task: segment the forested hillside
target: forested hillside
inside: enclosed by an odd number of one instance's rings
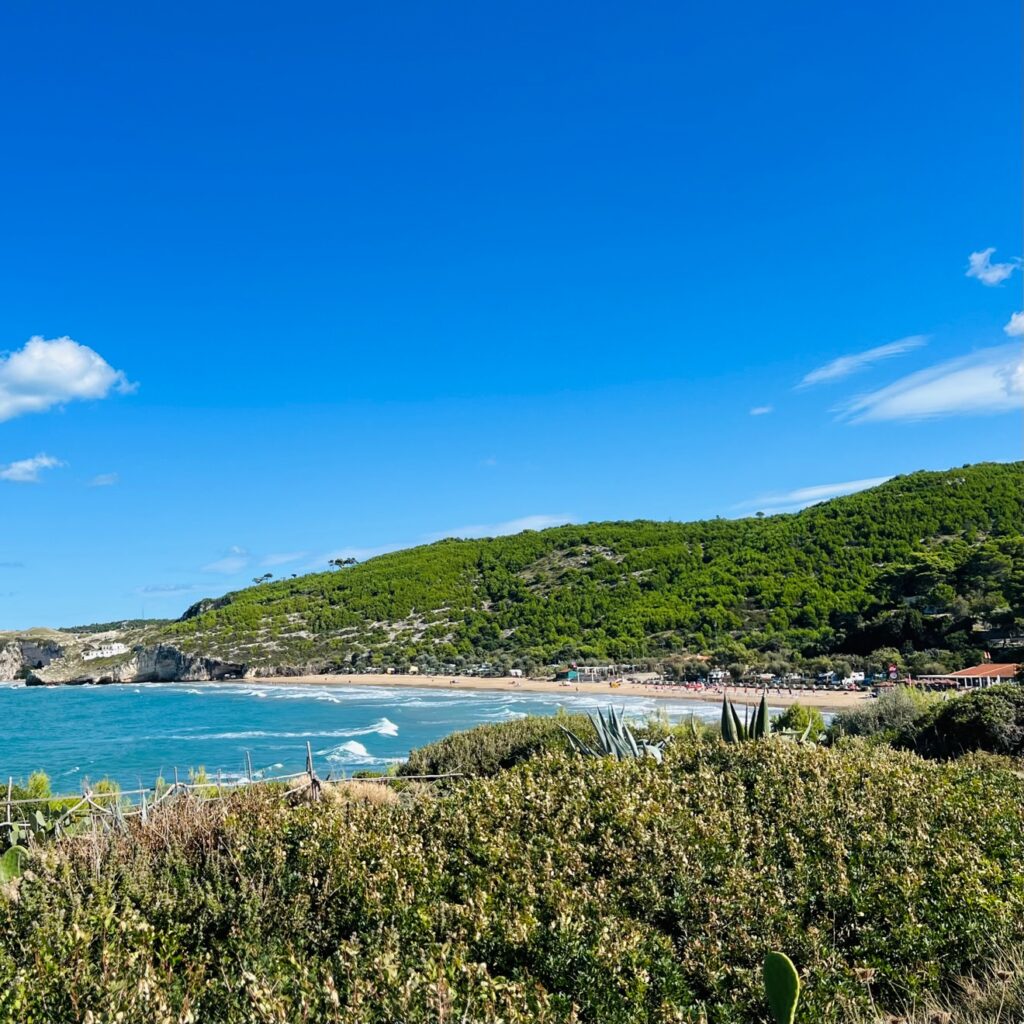
[[[265,584],[194,605],[180,621],[161,628],[160,638],[180,648],[257,667],[291,666],[326,670],[418,664],[422,670],[450,671],[480,664],[538,666],[577,659],[624,660],[709,653],[722,663],[741,661],[766,665],[827,656],[903,655],[919,671],[971,662],[985,649],[1012,650],[1024,628],[1024,462],[1009,464],[979,464],[945,472],[923,472],[895,478],[879,487],[787,515],[680,523],[637,521],[575,525],[493,539],[449,540],[381,556],[352,567]]]

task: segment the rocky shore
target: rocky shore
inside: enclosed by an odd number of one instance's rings
[[[246,676],[246,666],[199,655],[189,654],[167,644],[134,644],[123,653],[110,657],[88,657],[87,653],[96,640],[92,637],[85,643],[80,636],[40,630],[37,635],[8,639],[0,645],[0,679],[23,679],[30,686],[150,682],[159,681],[209,681]]]

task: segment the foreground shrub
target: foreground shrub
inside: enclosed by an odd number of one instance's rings
[[[411,752],[408,759],[399,769],[401,775],[434,775],[458,773],[476,777],[493,775],[500,771],[514,766],[546,750],[566,751],[569,746],[563,727],[587,739],[595,738],[594,728],[588,716],[559,714],[554,716],[531,716],[504,722],[480,725],[465,731],[455,733]]]
[[[890,742],[903,730],[910,726],[929,708],[941,701],[941,697],[935,694],[926,693],[909,687],[900,686],[885,692],[879,697],[849,710],[838,713],[833,719],[828,733],[834,739],[843,736],[869,737],[879,742]]]
[[[821,711],[815,707],[809,707],[796,702],[787,708],[772,721],[772,729],[777,732],[786,731],[793,732],[802,736],[806,729],[809,740],[816,741],[825,731],[825,723]]]
[[[955,757],[970,751],[982,751],[994,754],[1017,756],[1024,754],[1024,687],[1014,684],[1005,684],[958,696],[934,705],[899,732],[895,739],[896,745],[933,758]]]
[[[65,841],[34,855],[13,899],[0,898],[0,1019],[36,1024],[66,1021],[337,1022],[426,1024],[441,1021],[751,1024],[766,1019],[760,968],[769,948],[788,952],[805,982],[799,1017],[804,1024],[843,1021],[932,992],[1024,938],[1024,782],[1014,772],[930,761],[884,748],[813,749],[783,743],[741,744],[670,744],[663,765],[547,753],[492,778],[456,783],[446,795],[399,805],[359,801],[294,807],[254,787],[221,804],[173,807],[126,835]]]

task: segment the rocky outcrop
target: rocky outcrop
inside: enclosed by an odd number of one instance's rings
[[[247,666],[183,652],[172,646],[161,644],[136,648],[128,658],[113,664],[107,661],[94,666],[87,663],[81,666],[61,665],[57,663],[31,673],[27,678],[28,685],[49,685],[99,683],[120,683],[170,681],[207,681],[244,677]]]
[[[6,642],[0,649],[0,680],[13,680],[22,677],[28,670],[44,668],[64,655],[64,648],[52,641],[33,639],[16,639]]]
[[[23,640],[19,642],[22,654],[23,662],[28,668],[42,668],[64,655],[65,651],[63,647],[55,642],[32,640]]]
[[[190,606],[180,617],[180,621],[185,621],[199,616],[209,611],[217,610],[224,607],[230,603],[230,596],[226,596],[214,599],[208,598],[204,598]]]
[[[16,642],[9,642],[0,648],[0,680],[13,680],[20,677],[24,663],[23,655],[20,644]]]
[[[209,681],[233,677],[240,678],[245,674],[246,665],[224,662],[217,659],[184,653],[169,645],[160,645],[143,649],[137,653],[135,673],[131,679],[118,681],[167,681],[174,680]]]

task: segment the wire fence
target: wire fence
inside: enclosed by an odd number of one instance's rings
[[[282,798],[315,802],[321,800],[324,784],[343,785],[350,783],[381,785],[411,782],[434,782],[462,777],[462,773],[409,776],[326,777],[321,779],[315,768],[311,746],[307,741],[305,770],[272,776],[254,772],[248,752],[245,757],[245,777],[225,780],[220,772],[216,779],[192,775],[189,782],[182,781],[175,768],[173,781],[159,781],[152,786],[125,790],[118,788],[93,788],[87,782],[80,793],[13,798],[13,776],[8,779],[3,818],[0,825],[0,851],[6,845],[40,833],[55,837],[80,831],[82,824],[106,831],[124,828],[132,818],[146,825],[156,809],[175,800],[190,799],[206,803],[224,800],[244,787],[271,785],[283,787]]]

